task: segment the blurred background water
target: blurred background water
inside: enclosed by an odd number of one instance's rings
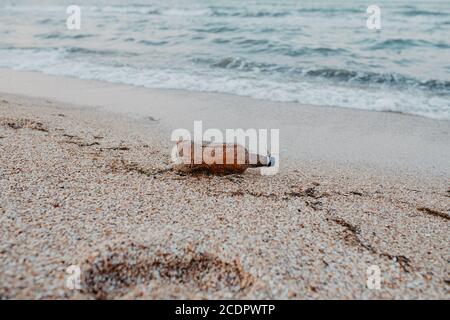
[[[363,1],[225,0],[129,1],[109,0],[87,1],[43,0],[3,0],[0,4],[0,67],[25,70],[155,88],[166,88],[229,93],[263,99],[321,105],[407,113],[438,119],[450,120],[450,1]],[[68,30],[66,26],[66,7],[74,3],[81,7],[81,30]],[[367,6],[377,4],[381,10],[381,30],[370,30],[366,28]]]

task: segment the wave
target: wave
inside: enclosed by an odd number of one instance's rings
[[[173,9],[169,9],[158,11],[160,15],[177,16],[205,16],[212,15],[212,11],[209,9],[196,9],[198,10],[192,9],[187,9],[179,8],[181,9],[171,8]]]
[[[148,46],[159,46],[164,45],[169,43],[168,41],[160,40],[162,41],[152,40],[140,40],[138,43]]]
[[[222,33],[238,31],[239,29],[236,27],[216,26],[218,27],[213,27],[197,28],[192,30],[198,32],[211,33]]]
[[[425,90],[440,91],[443,93],[450,94],[450,81],[438,80],[433,79],[429,80],[421,80],[393,73],[383,73],[367,72],[328,68],[323,68],[321,69],[309,70],[304,72],[305,75],[312,77],[320,77],[345,82],[354,82],[364,84],[368,84],[387,85],[392,87],[407,88],[419,88]]]
[[[381,50],[390,49],[399,50],[406,49],[414,47],[420,47],[429,46],[439,48],[446,49],[450,48],[450,44],[445,43],[441,42],[437,43],[433,43],[425,40],[403,39],[389,39],[375,44],[367,48],[374,50]]]
[[[296,49],[288,48],[281,48],[274,51],[276,51],[285,55],[293,57],[309,55],[331,56],[348,53],[347,50],[340,48],[335,48],[319,47],[315,48],[309,47],[303,47],[301,48]]]
[[[356,70],[351,70],[339,68],[319,68],[321,67],[309,68],[295,67],[274,63],[264,63],[252,61],[241,57],[226,57],[218,59],[206,58],[196,58],[192,59],[193,63],[202,65],[210,69],[223,69],[234,70],[244,72],[268,74],[268,77],[273,76],[289,79],[293,81],[318,78],[330,81],[337,84],[362,85],[371,87],[376,86],[380,86],[403,90],[418,89],[428,92],[432,92],[446,95],[450,94],[450,81],[434,79],[420,79],[396,73],[381,73]],[[94,49],[78,47],[52,47],[43,49],[31,48],[0,47],[0,50],[10,54],[11,60],[14,60],[16,54],[25,56],[22,62],[28,60],[34,60],[32,56],[45,57],[36,62],[39,66],[46,63],[54,63],[67,59],[71,59],[71,55],[89,58],[89,56],[118,57],[116,56],[137,56],[137,53],[102,49]],[[139,43],[147,44],[150,41],[143,40]],[[5,67],[8,67],[8,59],[4,61]],[[159,45],[152,42],[148,45]],[[48,62],[49,58],[52,62]]]
[[[285,74],[294,78],[299,76],[313,78],[321,78],[334,81],[339,83],[358,84],[362,84],[371,86],[376,85],[381,85],[399,89],[418,89],[446,94],[450,94],[450,81],[432,79],[422,80],[394,73],[381,73],[330,68],[318,68],[314,69],[296,68],[274,64],[252,62],[240,57],[227,57],[214,62],[209,59],[196,59],[195,62],[202,63],[209,63],[211,67],[215,68],[232,69],[249,72]]]
[[[52,21],[53,20],[49,18],[45,18],[40,20],[37,22],[40,24],[46,25],[44,24],[50,24]]]
[[[227,17],[261,18],[275,18],[296,15],[301,15],[307,13],[339,14],[348,13],[360,13],[361,10],[350,8],[338,9],[340,8],[307,8],[291,11],[293,10],[252,10],[246,9],[236,10],[236,8],[228,9],[213,7],[195,10],[191,9],[169,9],[155,12],[154,14],[182,16],[204,16]]]
[[[236,43],[241,46],[253,46],[268,45],[272,43],[269,40],[265,39],[242,39],[236,42]]]
[[[223,17],[244,17],[249,18],[272,17],[284,17],[292,14],[293,13],[290,11],[256,10],[257,11],[243,10],[230,10],[218,9],[210,8],[200,9],[170,8],[172,9],[158,10],[152,10],[150,14],[158,15],[175,16],[200,16]]]
[[[248,11],[226,11],[222,10],[218,9],[220,10],[212,10],[211,14],[212,16],[225,17],[244,17],[248,18],[271,17],[283,17],[287,16],[292,15],[292,12],[288,11],[274,11],[270,10]]]
[[[254,11],[248,10],[239,11],[219,9],[218,9],[213,9],[210,14],[214,16],[233,17],[245,17],[249,18],[268,17],[275,17],[298,16],[307,13],[320,13],[329,15],[332,14],[359,13],[364,12],[364,10],[353,8],[303,8],[296,10],[280,10],[276,11],[272,10],[258,10]]]
[[[281,9],[254,9],[217,6],[212,5],[197,8],[177,7],[158,6],[147,4],[129,4],[125,5],[95,6],[84,5],[82,10],[91,13],[133,14],[189,17],[190,16],[229,17],[260,18],[280,18],[290,16],[301,16],[307,14],[321,14],[326,16],[348,14],[360,14],[365,12],[365,7],[345,7],[341,8],[337,7],[312,7],[296,8],[295,10]],[[53,6],[32,5],[28,6],[20,5],[6,5],[1,9],[11,12],[63,12],[66,7],[53,5]],[[430,16],[443,17],[450,16],[450,12],[415,9],[413,8],[409,10],[397,11],[394,13],[408,17],[423,16]],[[45,24],[52,22],[48,19],[45,19],[40,23]]]
[[[297,11],[299,13],[321,13],[332,14],[351,13],[360,13],[365,11],[365,9],[351,8],[332,8],[328,7],[328,8],[313,7],[311,8],[302,8]]]
[[[449,16],[450,14],[450,13],[439,11],[431,11],[414,9],[414,10],[401,11],[397,13],[399,13],[405,16]]]
[[[67,56],[67,50],[56,49],[50,50],[22,49],[10,49],[0,48],[0,66],[20,70],[36,71],[54,75],[58,75],[145,87],[165,89],[179,89],[195,91],[219,92],[253,97],[259,99],[341,107],[407,113],[438,119],[450,120],[450,107],[449,103],[450,83],[435,80],[421,81],[423,86],[431,88],[443,88],[447,90],[443,96],[429,91],[417,91],[394,90],[389,86],[374,90],[364,86],[342,86],[340,82],[336,83],[327,81],[316,82],[307,79],[313,77],[318,77],[351,81],[357,79],[365,81],[373,81],[384,77],[377,74],[359,73],[355,71],[323,68],[307,70],[289,68],[272,64],[264,64],[233,58],[217,60],[215,68],[240,69],[260,68],[278,74],[264,77],[233,75],[222,72],[215,72],[210,68],[200,68],[187,65],[183,68],[142,68],[128,64],[103,62],[97,59],[74,60]],[[406,81],[400,76],[385,76],[392,82]],[[212,61],[198,59],[204,63]],[[296,75],[295,80],[291,75]]]
[[[326,15],[345,14],[360,14],[365,12],[365,6],[355,7],[311,7],[297,8],[294,10],[283,9],[279,10],[273,8],[267,9],[247,9],[232,7],[211,5],[194,9],[182,6],[178,7],[157,6],[149,4],[137,4],[101,6],[92,6],[86,5],[82,6],[84,11],[94,13],[117,13],[157,15],[178,16],[206,16],[229,17],[245,17],[249,18],[272,17],[300,16],[306,14],[322,14]],[[66,6],[62,5],[5,5],[1,9],[10,12],[60,12],[65,10]],[[412,8],[394,13],[409,17],[420,16],[450,16],[449,12],[430,10],[423,10]],[[45,21],[42,23],[47,23],[50,21]]]
[[[5,52],[27,54],[31,56],[35,54],[39,54],[58,55],[62,58],[65,58],[68,54],[88,56],[123,56],[128,57],[132,56],[136,56],[139,54],[132,52],[127,52],[114,50],[104,49],[93,49],[73,46],[59,47],[47,47],[43,48],[31,47],[7,47],[9,46],[1,47],[0,45],[0,50]]]
[[[242,58],[238,57],[234,58],[235,57],[227,57],[216,61],[211,61],[211,59],[194,59],[194,62],[201,63],[205,63],[210,64],[210,66],[214,68],[233,69],[245,71],[254,71],[263,72],[274,71],[277,69],[277,65],[273,64],[250,62]]]
[[[214,43],[220,44],[233,43],[241,48],[245,48],[251,53],[272,53],[291,57],[310,56],[333,56],[346,54],[350,56],[350,52],[342,48],[318,47],[311,47],[307,46],[301,47],[294,47],[288,44],[272,40],[264,39],[256,39],[240,37],[229,38],[222,37],[216,38],[210,40]]]
[[[91,49],[79,47],[65,47],[60,49],[63,50],[61,51],[68,53],[74,54],[93,55],[112,56],[120,54],[120,53],[114,50],[108,50],[102,49],[104,50],[96,49]]]
[[[35,38],[42,39],[81,39],[94,37],[96,35],[90,34],[79,34],[73,35],[65,34],[57,32],[53,32],[51,33],[47,33],[35,35]]]

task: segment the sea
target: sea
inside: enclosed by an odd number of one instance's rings
[[[214,92],[253,97],[259,99],[304,104],[402,113],[442,120],[450,120],[450,0],[385,1],[373,0],[368,1],[346,0],[341,1],[259,0],[170,0],[163,1],[73,0],[1,0],[0,5],[0,67],[151,88]],[[79,30],[67,21],[77,17],[67,8],[74,4],[80,9]],[[375,5],[380,11],[373,11],[367,12],[370,5]],[[376,27],[372,24],[368,27],[367,20],[380,22]]]

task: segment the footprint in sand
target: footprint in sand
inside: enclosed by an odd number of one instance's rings
[[[237,260],[230,262],[223,261],[211,253],[198,251],[192,248],[188,248],[176,253],[167,246],[166,250],[160,246],[138,244],[133,242],[123,242],[116,245],[108,245],[103,248],[92,253],[82,265],[84,286],[84,293],[98,299],[115,299],[125,297],[131,293],[139,291],[143,288],[157,288],[161,298],[168,295],[176,296],[183,292],[192,294],[205,296],[214,292],[228,292],[231,297],[252,286],[253,278],[249,273],[245,271]]]

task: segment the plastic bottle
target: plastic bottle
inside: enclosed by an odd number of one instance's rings
[[[201,172],[220,175],[233,174],[242,174],[249,168],[266,167],[275,166],[275,159],[269,155],[265,156],[251,153],[244,147],[238,144],[214,143],[206,141],[198,142],[187,140],[177,142],[177,151],[174,168],[175,170],[183,172]]]

